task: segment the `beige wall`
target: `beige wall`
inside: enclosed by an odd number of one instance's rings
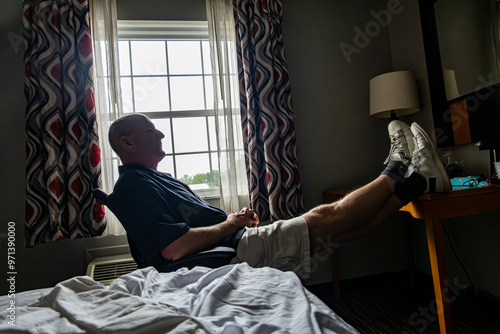
[[[293,0],[284,2],[283,35],[290,73],[297,134],[298,157],[306,209],[322,203],[322,192],[327,189],[353,187],[365,184],[379,175],[389,148],[389,140],[386,133],[387,121],[373,119],[368,116],[369,87],[368,83],[371,78],[392,69],[392,59],[388,29],[384,28],[369,40],[359,40],[357,30],[364,31],[367,24],[375,19],[369,11],[386,9],[385,0],[361,1],[308,1]],[[390,271],[404,270],[406,266],[402,225],[392,218],[384,228],[365,238],[343,244],[338,251],[340,279]],[[310,281],[314,283],[331,279],[329,260],[320,262],[319,268],[314,272]],[[341,44],[347,50],[356,47],[357,51],[346,56],[342,51]]]
[[[362,185],[378,175],[389,147],[386,131],[388,121],[368,118],[368,82],[373,76],[394,70],[411,70],[416,76],[422,110],[401,120],[409,123],[416,121],[431,133],[433,127],[424,50],[420,25],[418,2],[376,1],[365,2],[344,0],[303,2],[299,0],[284,1],[283,34],[292,83],[292,92],[296,118],[298,154],[305,202],[308,209],[322,202],[321,194],[324,190]],[[499,214],[489,214],[444,221],[444,225],[476,287],[500,297],[500,247],[497,239],[500,234]],[[341,279],[407,268],[404,228],[406,215],[398,212],[382,229],[367,237],[342,245],[338,252]],[[488,153],[477,149],[473,144],[450,148],[454,160],[464,161],[465,175],[489,174]],[[431,273],[423,221],[412,220],[410,226],[413,234],[417,270]],[[451,249],[450,243],[446,239],[446,252],[449,278],[465,285],[471,285]],[[356,30],[374,29],[369,40],[357,40],[359,47],[348,63],[340,47],[343,42],[356,46]],[[318,282],[331,278],[328,261],[322,261],[310,282]],[[399,4],[390,16],[390,24],[383,26],[388,19],[382,12],[388,9],[386,3]],[[380,29],[377,34],[377,21]]]

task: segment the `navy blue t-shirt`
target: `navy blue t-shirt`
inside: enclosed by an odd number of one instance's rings
[[[150,260],[171,243],[183,235],[192,227],[210,226],[226,220],[227,216],[225,212],[218,208],[212,206],[198,196],[185,184],[174,178],[169,174],[156,171],[136,164],[126,164],[119,167],[120,176],[114,187],[114,192],[108,196],[107,205],[120,221],[127,232],[128,238],[131,239],[144,258]],[[222,239],[216,246],[226,246],[236,249],[244,229]]]

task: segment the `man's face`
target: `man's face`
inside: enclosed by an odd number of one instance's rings
[[[135,148],[134,154],[138,160],[144,165],[156,169],[157,164],[164,158],[165,154],[163,150],[161,141],[164,135],[161,131],[157,130],[150,119],[142,115],[137,115],[131,123],[130,134],[128,137],[133,141]]]

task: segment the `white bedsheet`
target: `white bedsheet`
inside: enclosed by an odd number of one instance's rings
[[[30,304],[23,300],[16,308],[15,326],[9,325],[8,296],[0,297],[0,332],[9,333],[198,333],[346,333],[358,333],[334,313],[320,300],[304,288],[296,275],[290,272],[284,272],[270,268],[252,268],[244,263],[213,269],[198,267],[191,270],[181,269],[173,273],[159,273],[153,268],[138,270],[116,279],[108,288],[86,276],[76,277],[60,283],[52,289],[42,291],[49,292]]]

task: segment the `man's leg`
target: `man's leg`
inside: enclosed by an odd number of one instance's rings
[[[318,206],[302,216],[308,224],[311,247],[313,251],[319,243],[330,237],[329,241],[334,243],[354,239],[374,230],[405,204],[419,196],[424,190],[429,191],[429,179],[435,179],[438,191],[451,191],[451,184],[437,153],[436,149],[429,136],[418,124],[413,123],[411,128],[401,121],[392,121],[389,126],[389,133],[391,137],[391,149],[386,168],[378,178],[369,184],[349,194],[343,199],[335,203]],[[408,142],[415,142],[413,155],[409,157]]]
[[[382,175],[370,183],[352,192],[342,199],[334,203],[321,205],[315,208],[303,215],[308,225],[310,235],[311,249],[315,249],[318,244],[329,236],[331,237],[330,241],[335,243],[352,239],[363,235],[375,229],[402,206],[401,202],[394,194],[396,183],[392,178],[386,175]]]
[[[366,235],[372,232],[378,228],[389,218],[397,211],[403,206],[400,199],[396,195],[391,195],[388,200],[377,214],[370,220],[363,225],[356,228],[350,229],[338,235],[332,236],[330,239],[332,243],[336,244],[341,243],[347,241],[356,239]]]
[[[412,159],[415,146],[412,131],[406,123],[396,120],[389,123],[388,130],[391,141],[391,147],[389,155],[384,163],[387,167],[378,178],[367,185],[349,194],[344,198],[336,203],[319,206],[304,215],[305,220],[308,223],[312,250],[316,249],[317,244],[330,236],[329,242],[336,243],[357,238],[375,229],[385,220],[402,206],[402,202],[399,197],[393,194],[398,193],[402,183],[406,181],[406,173]]]

